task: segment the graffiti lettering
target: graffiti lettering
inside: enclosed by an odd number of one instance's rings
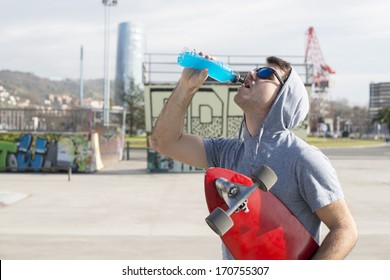
[[[11,158],[8,156],[16,153],[17,149],[17,144],[12,142],[5,141],[1,141],[0,139],[0,167],[10,166],[7,163],[7,159]]]

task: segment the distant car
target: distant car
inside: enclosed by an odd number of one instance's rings
[[[349,132],[347,131],[343,131],[342,134],[342,138],[348,138],[349,136]]]
[[[326,138],[335,138],[335,135],[334,134],[330,132],[326,132],[325,135]]]

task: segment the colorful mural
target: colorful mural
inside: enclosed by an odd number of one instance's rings
[[[91,133],[56,134],[52,133],[35,133],[9,132],[7,133],[0,133],[0,170],[11,171],[56,171],[63,169],[71,168],[73,172],[92,172],[96,171],[95,154],[93,145],[91,143]]]

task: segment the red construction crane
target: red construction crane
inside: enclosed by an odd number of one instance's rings
[[[305,54],[305,63],[313,65],[313,81],[316,88],[320,91],[324,91],[329,85],[329,75],[337,73],[330,67],[326,64],[320,48],[319,42],[314,31],[314,27],[309,27],[307,34],[307,42]]]

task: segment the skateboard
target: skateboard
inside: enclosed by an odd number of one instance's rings
[[[205,196],[210,215],[206,218],[206,222],[214,232],[218,234],[229,251],[235,259],[267,259],[272,260],[283,259],[309,259],[318,248],[318,244],[300,222],[280,200],[269,191],[277,180],[275,173],[268,166],[260,166],[250,178],[234,171],[222,168],[211,168],[206,171],[205,178]]]

